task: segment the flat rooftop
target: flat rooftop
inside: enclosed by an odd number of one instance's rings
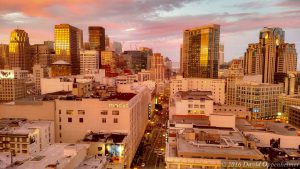
[[[74,169],[96,169],[94,168],[99,169],[105,169],[106,166],[108,162],[106,158],[107,157],[92,156],[87,158],[86,158],[79,166]]]
[[[54,144],[48,147],[39,153],[35,156],[19,165],[20,166],[13,166],[12,169],[42,169],[47,167],[48,166],[55,166],[58,168],[64,168],[77,154],[80,151],[88,148],[89,144],[68,144],[61,143],[57,144]],[[67,154],[65,151],[66,149],[68,152]]]
[[[255,120],[249,121],[245,119],[236,119],[236,126],[240,131],[249,132],[261,132],[272,133],[289,136],[297,136],[300,131],[298,128],[290,124],[280,122],[270,121]]]
[[[4,118],[0,119],[0,134],[3,135],[27,135],[35,130],[34,129],[34,128],[45,127],[49,127],[51,121],[42,120],[40,121],[30,121],[26,119],[18,118]]]
[[[199,156],[199,158],[202,156],[220,156],[218,157],[234,156],[236,157],[241,156],[241,158],[245,157],[249,157],[257,159],[262,159],[263,155],[259,151],[255,149],[251,149],[247,148],[244,144],[244,138],[240,132],[236,131],[232,128],[213,128],[202,127],[195,129],[183,129],[178,132],[176,136],[176,147],[170,146],[169,150],[170,157],[176,157],[179,155],[188,154],[192,156]],[[194,135],[196,139],[191,139],[190,135]]]
[[[127,135],[128,134],[116,133],[91,133],[87,134],[83,140],[85,142],[106,142],[119,143],[123,143],[123,142],[125,139]]]
[[[191,91],[180,91],[175,94],[180,95],[182,100],[199,100],[203,99],[208,100],[214,100],[208,96],[212,96],[212,92],[210,91],[193,91],[189,90]]]
[[[180,124],[195,124],[208,125],[210,124],[209,119],[209,117],[204,115],[173,115],[172,118],[172,120],[170,120],[170,124],[175,124],[173,123]]]

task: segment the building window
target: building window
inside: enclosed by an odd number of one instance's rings
[[[61,109],[59,109],[59,114],[61,114]]]
[[[118,118],[114,118],[114,123],[118,123]]]
[[[73,88],[77,88],[77,84],[73,84]]]
[[[72,118],[68,118],[68,122],[72,122]]]
[[[199,108],[199,105],[198,104],[194,104],[194,108]]]
[[[98,151],[101,151],[102,149],[102,147],[98,147]]]
[[[106,118],[102,118],[102,123],[106,123]]]
[[[62,135],[63,134],[59,133],[59,137],[62,137]]]
[[[200,108],[205,108],[205,105],[200,105]]]
[[[82,123],[83,123],[83,118],[79,118],[79,122]]]
[[[59,130],[63,129],[62,128],[61,124],[60,126],[59,124]]]
[[[112,110],[112,115],[119,115],[119,110],[114,110],[113,112]]]
[[[59,117],[59,122],[61,122],[61,117]]]
[[[188,108],[193,108],[193,104],[188,104]]]
[[[73,110],[66,110],[66,114],[68,115],[72,115],[73,114]]]
[[[85,114],[85,110],[78,110],[78,114],[80,115],[84,115]]]
[[[101,115],[107,115],[108,113],[108,111],[106,110],[102,110],[101,113]]]

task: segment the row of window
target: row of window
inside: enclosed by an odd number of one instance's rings
[[[68,120],[69,123],[72,123],[73,122],[73,118],[69,117]],[[79,123],[83,123],[84,121],[84,119],[83,118],[79,118]],[[102,118],[102,123],[106,123],[107,121],[107,119],[106,118]],[[114,118],[113,121],[113,123],[118,123],[118,118]],[[61,124],[59,127],[61,131]],[[61,118],[59,120],[61,123]]]
[[[188,108],[199,108],[199,107],[203,109],[204,107],[205,109],[205,105],[193,104],[195,105],[191,104],[188,104]]]
[[[66,114],[69,115],[73,115],[75,111],[73,110],[66,110]],[[85,110],[79,110],[77,111],[78,115],[85,115]],[[112,113],[112,115],[119,115],[119,110],[113,110]],[[103,110],[102,112],[101,110],[101,115],[108,115],[108,111],[107,110]],[[59,110],[59,114],[61,114],[61,110]]]

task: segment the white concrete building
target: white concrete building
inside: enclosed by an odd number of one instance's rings
[[[181,76],[176,76],[176,78],[172,79],[171,78],[170,89],[170,93],[173,94],[178,92],[179,91],[199,90],[202,91],[211,91],[212,93],[212,97],[215,103],[224,104],[225,102],[225,80],[223,79],[219,79],[199,78],[184,78]]]
[[[50,146],[36,155],[32,157],[29,158],[29,160],[24,160],[24,163],[23,163],[19,165],[14,165],[10,167],[13,169],[59,169],[73,169],[80,166],[81,163],[86,159],[89,146],[88,144],[64,144],[60,143],[62,144],[54,144]]]
[[[236,127],[242,132],[250,139],[255,142],[257,147],[271,147],[271,140],[278,141],[279,139],[279,147],[282,148],[299,149],[300,143],[300,129],[292,125],[285,123],[270,121],[254,120],[250,121],[243,119],[237,119]]]
[[[36,94],[40,95],[41,93],[41,79],[44,78],[44,68],[41,67],[41,65],[34,65],[33,68],[33,75],[34,79],[35,89]]]
[[[93,50],[80,50],[80,74],[84,74],[89,72],[90,70],[94,70],[99,69],[99,51]]]
[[[146,81],[151,80],[151,74],[150,70],[148,70],[142,69],[141,72],[138,72],[138,81],[142,82],[140,81]]]
[[[150,91],[146,87],[132,88],[130,93],[118,93],[112,96],[104,98],[59,99],[55,100],[56,104],[56,110],[55,114],[56,120],[56,142],[76,142],[83,139],[86,134],[92,132],[99,132],[103,131],[113,133],[113,132],[126,133],[128,136],[128,145],[130,149],[127,154],[127,161],[123,162],[129,167],[139,144],[143,136],[148,120],[148,105],[151,104],[151,98]]]
[[[169,118],[172,119],[174,115],[203,115],[207,116],[213,112],[213,105],[212,92],[208,91],[184,91],[186,92],[181,91],[176,93],[170,98]]]
[[[0,119],[0,124],[1,128],[0,133],[0,152],[12,152],[16,154],[30,154],[30,155],[38,153],[42,150],[49,146],[49,145],[54,143],[54,121],[44,121],[46,120],[38,121],[29,121],[25,119],[6,118],[4,119]]]
[[[63,91],[72,91],[72,87],[73,81],[68,78],[42,78],[41,81],[41,94],[54,93],[52,92]]]
[[[135,75],[121,75],[117,76],[115,80],[116,84],[131,84],[135,82],[137,82],[138,78],[137,80],[137,74],[133,74]]]

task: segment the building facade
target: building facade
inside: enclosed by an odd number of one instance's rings
[[[30,54],[30,47],[28,34],[23,30],[17,29],[15,29],[15,30],[11,32],[10,38],[9,49],[9,61],[10,67],[19,67],[23,70],[32,70],[32,58]]]
[[[220,25],[214,25],[210,25],[206,26],[193,28],[185,30],[183,34],[182,59],[181,57],[181,72],[184,77],[212,78],[218,78],[218,70],[220,38]]]
[[[158,83],[161,82],[163,82],[165,79],[165,69],[164,60],[163,56],[159,53],[154,53],[152,57],[151,55],[151,66],[150,70],[151,76],[151,80],[152,80]]]
[[[36,45],[31,45],[31,52],[33,59],[33,64],[38,64],[44,67],[50,67],[50,66],[52,62],[53,57],[55,56],[55,52],[53,46],[46,44],[34,44]]]
[[[248,48],[245,54],[244,70],[245,74],[262,74],[262,83],[274,83],[274,77],[275,73],[286,73],[289,71],[296,71],[297,65],[297,53],[294,44],[285,43],[285,33],[283,29],[279,28],[272,28],[264,27],[260,32],[259,39],[259,43],[249,44]]]
[[[99,69],[99,52],[95,50],[81,50],[80,53],[80,74],[83,74],[89,72],[90,70],[94,70]]]
[[[252,116],[253,119],[275,119],[277,116],[278,97],[283,91],[283,86],[278,84],[250,83],[241,83],[236,85],[236,105],[244,106],[250,109]]]
[[[289,95],[283,94],[279,96],[278,103],[278,118],[286,122],[289,122],[289,107],[292,106],[300,106],[300,96],[298,95]]]
[[[171,79],[170,88],[170,93],[173,94],[178,92],[179,91],[197,90],[204,91],[211,91],[213,100],[215,103],[224,104],[225,102],[225,81],[224,79],[220,79],[200,78],[184,78],[181,76],[176,76],[175,78]]]
[[[68,24],[61,24],[59,25],[55,25],[55,31],[54,29],[55,37],[54,35],[55,41],[55,56],[52,62],[56,62],[60,60],[64,61],[70,64],[71,66],[71,72],[73,75],[80,74],[80,59],[78,45],[78,36],[77,31],[78,33],[78,28],[75,27]]]
[[[5,44],[0,44],[0,69],[8,69],[9,67],[9,46]]]
[[[100,69],[101,67],[101,51],[104,51],[105,49],[105,29],[103,27],[99,26],[89,26],[88,30],[89,32],[89,46],[90,50],[95,50],[99,51],[99,57],[100,55],[99,64]]]
[[[32,155],[38,153],[43,149],[54,143],[54,121],[29,121],[25,119],[16,119],[12,118],[8,119],[0,119],[0,124],[3,128],[0,131],[0,152],[12,152],[15,154],[28,154]]]

